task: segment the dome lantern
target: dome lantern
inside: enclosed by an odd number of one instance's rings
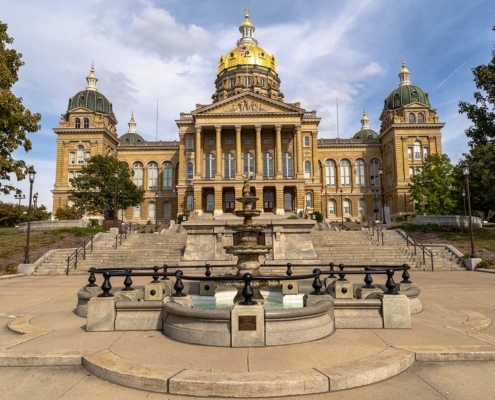
[[[353,137],[353,139],[374,139],[378,138],[378,133],[371,129],[370,130],[369,123],[369,118],[367,117],[365,109],[363,111],[363,115],[361,119],[361,127],[360,131],[356,132]]]
[[[121,143],[144,143],[145,141],[142,136],[141,136],[136,132],[136,128],[137,124],[134,118],[133,112],[131,112],[131,118],[128,123],[129,128],[127,132],[118,138]]]
[[[402,67],[398,75],[400,79],[400,86],[409,85],[411,84],[410,79],[410,73],[406,66],[404,58],[402,60]]]
[[[94,71],[94,64],[92,63],[91,69],[89,74],[86,78],[87,81],[87,85],[86,90],[90,90],[97,91],[96,84],[98,80],[98,79]]]
[[[361,130],[368,129],[369,129],[369,120],[366,114],[365,108],[363,111],[363,115],[361,121]]]
[[[249,11],[248,7],[246,7],[245,12],[245,19],[241,25],[240,24],[239,30],[241,34],[241,39],[238,40],[237,45],[241,45],[252,44],[256,45],[258,44],[256,40],[255,40],[253,36],[255,29],[254,25],[253,25],[249,19]]]
[[[129,128],[128,131],[128,133],[136,133],[136,127],[137,125],[134,119],[133,110],[131,113],[131,118],[128,124]]]

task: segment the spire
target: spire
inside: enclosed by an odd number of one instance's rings
[[[363,111],[363,115],[361,120],[361,124],[362,124],[361,130],[368,129],[369,129],[369,120],[366,114],[365,108]]]
[[[96,84],[98,80],[94,71],[94,67],[93,62],[91,68],[89,75],[86,77],[87,83],[86,91],[87,90],[92,90],[97,91]]]
[[[133,110],[131,113],[131,118],[128,124],[129,127],[128,132],[129,133],[136,133],[136,125],[137,125],[134,119]]]
[[[402,67],[399,74],[400,82],[399,86],[410,85],[410,73],[406,66],[406,64],[404,58],[402,60]]]
[[[257,41],[253,38],[253,34],[255,30],[254,26],[249,19],[249,9],[246,4],[244,19],[245,17],[245,19],[241,25],[240,24],[239,30],[241,34],[241,38],[242,39],[238,40],[237,45],[256,44],[257,46]]]

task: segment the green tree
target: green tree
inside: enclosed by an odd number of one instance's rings
[[[453,167],[449,157],[445,154],[433,154],[425,158],[423,169],[411,178],[412,184],[409,184],[411,196],[420,206],[423,211],[427,214],[436,215],[446,215],[452,213],[456,207],[456,201],[451,195],[451,190],[455,181],[452,175]]]
[[[59,220],[76,220],[80,219],[84,215],[84,211],[81,211],[79,208],[66,206],[62,208],[58,208],[55,213],[55,217]]]
[[[13,227],[17,225],[23,221],[24,216],[23,211],[24,213],[24,208],[16,204],[10,203],[6,203],[0,202],[0,227]]]
[[[13,43],[13,39],[7,35],[7,24],[0,22],[0,192],[7,194],[12,191],[21,192],[11,184],[1,181],[10,181],[10,174],[15,174],[18,180],[24,179],[26,172],[26,165],[24,160],[15,160],[12,155],[15,150],[21,145],[27,153],[31,149],[32,145],[30,140],[26,136],[27,132],[33,133],[38,131],[42,127],[38,124],[42,118],[40,114],[33,114],[22,105],[22,99],[15,96],[11,91],[12,87],[18,80],[18,70],[25,63],[21,61],[22,54],[7,46]]]
[[[135,185],[132,181],[133,172],[128,167],[126,163],[119,161],[115,156],[101,155],[96,155],[88,160],[87,165],[82,168],[80,176],[70,180],[72,185],[75,189],[71,191],[71,198],[75,207],[93,214],[103,214],[108,205],[113,205],[114,201],[115,193],[117,193],[117,209],[127,208],[131,206],[135,206],[141,203],[144,196],[145,190]],[[118,179],[114,175],[116,170],[118,173]]]
[[[36,210],[33,210],[33,213],[31,219],[33,221],[42,221],[50,219],[51,213],[52,212],[48,212],[45,205],[39,205],[41,206],[37,206]]]

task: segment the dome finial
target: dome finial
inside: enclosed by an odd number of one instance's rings
[[[247,4],[246,3],[245,14],[245,19],[248,20],[249,18],[249,13],[250,11]]]
[[[369,129],[369,120],[366,114],[366,111],[364,107],[363,111],[363,115],[361,121],[362,126],[361,129]]]
[[[408,85],[412,84],[410,82],[410,73],[406,66],[405,60],[406,59],[402,58],[402,67],[399,73],[400,82],[400,86]]]
[[[87,85],[86,90],[92,90],[96,91],[97,90],[96,85],[98,79],[94,71],[94,65],[92,61],[90,72],[86,78],[87,82]]]

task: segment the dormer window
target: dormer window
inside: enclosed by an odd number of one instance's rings
[[[413,113],[409,113],[408,119],[409,117],[409,123],[413,123],[417,122],[415,120],[415,115]]]
[[[80,118],[75,118],[74,122],[74,126],[76,129],[80,129],[81,125],[81,123]]]
[[[260,57],[264,58],[265,57],[265,53],[263,52],[261,52],[260,55]]]
[[[231,59],[232,58],[236,55],[232,52],[230,54]]]
[[[247,50],[246,52],[245,50],[244,56],[249,56],[250,54],[251,53]]]
[[[85,129],[89,128],[89,118],[84,118],[83,122],[83,126]]]
[[[419,113],[418,116],[418,123],[424,123],[424,115],[423,113]]]

